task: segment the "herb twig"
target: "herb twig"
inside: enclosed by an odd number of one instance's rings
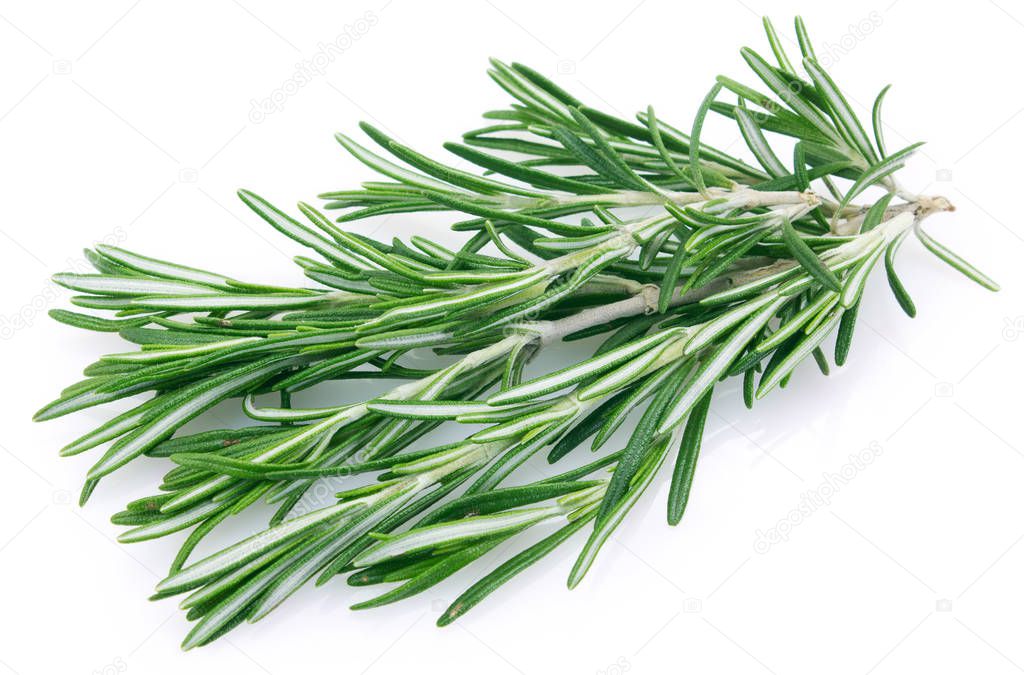
[[[909,194],[895,178],[919,144],[888,153],[881,135],[879,94],[869,132],[814,55],[802,21],[796,21],[800,58],[787,54],[769,21],[765,25],[776,66],[747,47],[741,52],[758,86],[719,76],[686,134],[646,109],[630,121],[590,107],[529,67],[492,60],[491,77],[515,100],[509,108],[486,112],[487,124],[444,148],[482,171],[468,172],[423,154],[365,123],[366,142],[339,133],[341,148],[378,175],[358,188],[323,193],[323,209],[300,203],[294,215],[245,189],[238,196],[266,223],[310,251],[295,258],[310,286],[273,287],[101,245],[86,253],[96,273],[55,275],[55,281],[75,292],[71,304],[113,316],[55,309],[54,319],[87,330],[114,332],[134,347],[103,356],[35,417],[43,420],[145,393],[150,397],[65,446],[65,456],[107,447],[86,476],[83,504],[107,475],[144,456],[171,464],[154,496],[131,502],[112,518],[128,543],[191,530],[155,597],[187,594],[181,604],[195,623],[184,648],[207,644],[244,621],[259,621],[309,580],[322,584],[344,573],[351,585],[398,584],[356,609],[394,602],[422,592],[531,528],[552,532],[483,575],[440,617],[440,626],[451,622],[579,531],[588,534],[568,582],[579,584],[609,537],[666,463],[673,467],[667,520],[680,522],[695,479],[704,424],[717,382],[741,376],[747,406],[789,381],[798,365],[811,356],[827,374],[826,339],[836,332],[835,363],[847,361],[867,277],[882,258],[895,298],[911,317],[917,310],[895,268],[896,253],[911,233],[934,255],[991,291],[997,284],[923,231],[922,220],[953,208],[944,197]],[[421,234],[384,243],[348,229],[366,217],[447,212],[466,242],[454,251]],[[192,552],[218,525],[260,500],[277,507],[266,529],[196,561]],[[351,404],[296,407],[294,394],[332,380],[392,381],[386,392]],[[588,442],[597,457],[583,467],[522,484],[515,469],[543,450],[553,464]],[[526,369],[536,354],[554,343],[603,336],[589,357],[547,373]],[[182,434],[184,425],[227,399],[239,399],[250,426]],[[712,113],[735,121],[754,164],[710,144],[703,123]],[[441,425],[475,425],[459,442],[438,446],[419,441]],[[345,481],[333,499],[310,508],[310,487],[328,479]],[[633,410],[642,411],[623,448],[605,449]],[[433,356],[412,362],[409,352]]]

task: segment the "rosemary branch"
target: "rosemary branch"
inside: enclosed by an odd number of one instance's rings
[[[921,229],[928,216],[954,209],[945,197],[910,194],[896,177],[919,144],[887,152],[880,123],[881,92],[875,102],[870,134],[814,55],[802,20],[795,21],[803,71],[796,71],[769,21],[764,23],[776,66],[748,48],[741,52],[763,90],[721,75],[686,133],[658,118],[651,107],[629,121],[589,107],[528,66],[492,61],[491,76],[515,101],[510,108],[486,113],[489,124],[444,147],[484,172],[466,172],[421,154],[366,123],[361,127],[382,155],[339,133],[341,147],[379,176],[357,189],[325,193],[324,212],[300,202],[301,221],[248,190],[238,195],[265,222],[312,252],[294,260],[315,287],[269,287],[103,245],[85,252],[97,273],[55,275],[79,307],[113,313],[111,318],[55,309],[53,318],[84,329],[116,333],[139,349],[106,354],[35,416],[42,420],[149,392],[151,396],[64,447],[64,456],[109,446],[88,473],[80,501],[84,503],[105,476],[144,455],[171,463],[155,495],[132,502],[112,517],[127,544],[191,530],[154,597],[188,593],[181,605],[196,623],[183,647],[205,645],[243,622],[260,620],[311,579],[320,585],[344,573],[352,585],[399,583],[356,609],[394,602],[422,592],[532,527],[559,527],[479,579],[438,620],[444,626],[585,527],[590,533],[568,579],[570,588],[580,583],[602,546],[670,457],[674,457],[667,511],[669,524],[679,523],[688,501],[713,390],[722,379],[740,376],[746,406],[788,382],[796,366],[811,356],[828,375],[825,340],[835,333],[834,363],[847,361],[866,280],[881,259],[899,305],[912,317],[917,310],[895,270],[896,254],[911,232],[935,255],[991,291],[998,285]],[[376,215],[433,212],[457,213],[452,229],[470,234],[455,251],[419,235],[384,243],[339,227]],[[623,446],[578,468],[526,484],[514,484],[515,470],[544,449],[553,464],[586,443],[602,451],[633,410],[643,411]],[[196,561],[191,553],[216,526],[259,501],[277,505],[266,529]],[[315,408],[294,406],[293,395],[328,380],[398,380],[387,392],[354,403]],[[589,358],[553,371],[523,376],[534,355],[555,343],[603,336]],[[701,130],[709,112],[735,120],[756,166],[707,144]],[[237,397],[253,425],[181,435],[180,428],[217,404]],[[417,443],[440,425],[480,425],[460,441],[440,446]],[[351,481],[330,503],[311,509],[307,497],[314,483],[330,478]],[[431,368],[416,368],[402,360],[411,352],[434,354]],[[780,159],[780,135],[793,146],[791,164]],[[274,393],[277,406],[258,402]]]

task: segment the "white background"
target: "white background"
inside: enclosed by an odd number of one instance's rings
[[[1024,443],[1020,403],[1024,317],[1021,289],[1020,154],[1024,137],[1024,92],[1018,84],[1024,41],[1024,8],[1015,3],[845,2],[828,9],[823,3],[533,2],[416,3],[411,0],[303,3],[234,0],[176,3],[0,2],[0,181],[5,209],[0,225],[4,399],[0,456],[0,673],[332,672],[571,673],[749,672],[800,673],[1011,672],[1024,669],[1021,567],[1024,563]],[[530,63],[594,105],[627,116],[653,102],[661,116],[684,128],[717,73],[748,76],[736,50],[745,43],[765,51],[758,15],[769,12],[786,34],[796,11],[804,11],[818,50],[861,111],[884,83],[895,83],[886,108],[890,148],[930,141],[903,174],[913,191],[946,194],[959,209],[930,221],[931,231],[1004,284],[1001,294],[984,292],[914,244],[906,246],[899,267],[920,311],[915,321],[903,316],[879,275],[870,284],[849,364],[827,380],[805,366],[787,387],[746,412],[734,385],[719,388],[688,514],[678,529],[664,525],[665,481],[643,499],[577,591],[563,585],[579,540],[546,559],[450,628],[435,629],[432,619],[494,559],[400,605],[357,615],[345,608],[375,591],[348,588],[340,578],[326,589],[305,589],[268,619],[196,652],[178,651],[188,626],[172,601],[145,601],[181,539],[121,547],[108,517],[129,499],[148,494],[166,464],[143,460],[105,483],[84,510],[73,505],[82,476],[97,454],[60,460],[56,449],[110,415],[101,409],[34,426],[28,417],[99,354],[121,348],[116,337],[73,330],[46,319],[45,310],[67,304],[47,275],[82,267],[80,248],[102,241],[248,278],[293,282],[300,277],[286,257],[299,252],[237,202],[233,189],[246,186],[285,206],[370,177],[331,140],[363,118],[432,153],[508,100],[484,75],[487,55]],[[373,24],[306,85],[281,93],[298,68],[361,19]],[[451,243],[439,220],[412,217],[358,225],[379,235],[426,233]],[[739,135],[717,121],[706,132],[719,145],[740,153]],[[759,535],[788,520],[786,541],[758,551]],[[284,104],[259,119],[252,102],[276,96]],[[850,456],[874,447],[873,462],[849,469]],[[797,513],[803,500],[824,495],[828,503]],[[217,413],[232,420],[234,404]]]

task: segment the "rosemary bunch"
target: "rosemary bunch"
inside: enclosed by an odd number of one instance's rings
[[[879,93],[868,131],[814,55],[802,21],[796,20],[802,70],[795,67],[768,20],[764,23],[775,64],[749,49],[741,51],[757,87],[719,76],[686,133],[666,123],[650,107],[631,121],[591,108],[527,66],[493,61],[489,74],[514,100],[509,108],[484,114],[491,123],[444,147],[483,171],[470,173],[422,154],[365,123],[362,128],[375,150],[339,133],[340,146],[379,176],[359,188],[323,194],[324,210],[300,203],[296,218],[247,190],[239,197],[268,224],[311,251],[294,259],[314,286],[280,287],[245,281],[103,245],[86,253],[97,273],[56,275],[78,307],[113,313],[109,318],[58,309],[51,313],[56,320],[91,330],[113,332],[140,348],[104,355],[36,416],[41,420],[148,392],[153,395],[62,448],[70,456],[110,444],[86,475],[83,504],[103,477],[141,456],[172,460],[156,493],[112,516],[127,543],[190,530],[155,598],[188,593],[181,605],[196,624],[183,646],[204,645],[244,621],[259,621],[305,583],[347,574],[350,585],[399,583],[356,609],[391,603],[424,591],[532,527],[557,528],[486,574],[453,603],[438,622],[444,626],[581,529],[590,532],[568,580],[579,584],[602,546],[665,463],[672,465],[667,521],[678,524],[686,507],[714,386],[727,377],[740,376],[746,405],[787,383],[795,367],[810,356],[828,374],[825,340],[837,333],[833,361],[841,366],[848,356],[866,278],[882,260],[898,304],[912,317],[916,308],[894,269],[896,253],[911,232],[935,255],[992,291],[995,283],[922,231],[926,216],[953,208],[945,198],[910,194],[895,176],[919,144],[890,152],[883,141]],[[429,211],[455,213],[452,229],[468,233],[456,251],[418,235],[383,243],[338,226],[374,216]],[[198,561],[193,550],[218,524],[260,501],[277,507],[266,529]],[[308,409],[292,405],[292,395],[328,380],[396,380],[387,393],[353,403]],[[590,358],[551,372],[524,376],[529,360],[551,343],[604,336]],[[518,467],[542,451],[553,464],[587,442],[598,458],[580,467],[523,485],[510,480]],[[712,112],[735,120],[756,166],[712,147],[701,138],[706,116]],[[238,397],[252,426],[180,435],[180,428],[212,407]],[[329,506],[310,511],[301,502],[313,484],[328,477],[352,481]],[[477,425],[458,442],[439,446],[416,442],[442,425]],[[642,412],[622,448],[604,450],[634,409]],[[431,368],[409,366],[412,351],[433,353]]]

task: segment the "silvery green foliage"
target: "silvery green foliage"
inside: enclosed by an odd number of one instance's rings
[[[337,135],[342,148],[378,175],[358,189],[326,193],[323,211],[302,203],[292,215],[245,189],[238,196],[269,225],[310,251],[295,258],[311,286],[286,288],[240,280],[105,245],[86,252],[97,273],[55,275],[78,307],[108,312],[108,318],[56,309],[54,319],[89,330],[114,332],[138,348],[103,356],[36,416],[41,420],[145,393],[150,397],[63,448],[68,456],[107,446],[86,477],[83,503],[106,475],[142,456],[170,459],[172,465],[155,495],[131,503],[112,520],[127,527],[120,540],[137,542],[191,530],[155,597],[188,593],[181,605],[197,623],[183,646],[205,645],[243,621],[260,620],[305,583],[347,574],[350,585],[398,583],[358,609],[394,602],[427,589],[532,527],[551,531],[480,578],[440,618],[444,626],[579,531],[590,531],[568,582],[578,584],[603,545],[666,462],[672,466],[667,520],[676,525],[685,511],[715,384],[739,376],[747,405],[787,382],[796,366],[811,356],[827,375],[826,338],[837,332],[834,361],[846,362],[867,275],[882,258],[895,298],[911,317],[917,309],[895,271],[895,253],[911,232],[940,259],[992,291],[997,284],[921,230],[925,216],[952,208],[944,198],[909,194],[895,178],[918,144],[889,153],[883,143],[879,94],[868,130],[817,60],[800,19],[796,21],[801,60],[790,60],[769,22],[764,22],[775,64],[749,49],[741,50],[757,87],[719,76],[686,132],[659,119],[652,107],[628,121],[590,107],[528,67],[494,61],[488,75],[514,99],[509,108],[485,113],[489,123],[444,148],[482,170],[472,173],[433,159],[364,124],[367,142]],[[453,251],[421,235],[384,243],[345,229],[370,216],[447,212],[466,243]],[[197,561],[191,552],[219,523],[259,501],[277,506],[266,529]],[[293,407],[291,395],[329,380],[396,381],[385,394],[356,403],[316,408]],[[604,335],[591,357],[547,373],[524,376],[524,368],[539,351],[555,342]],[[590,440],[594,461],[531,483],[517,483],[515,469],[542,451],[553,464]],[[701,130],[711,112],[735,121],[756,166],[708,145]],[[252,426],[182,435],[185,424],[228,399],[238,399]],[[323,509],[299,508],[312,485],[332,476],[352,483]],[[441,425],[477,425],[462,441],[438,447],[417,441]],[[606,443],[634,409],[641,413],[624,447],[607,453]],[[430,367],[413,367],[407,354],[433,354]]]

